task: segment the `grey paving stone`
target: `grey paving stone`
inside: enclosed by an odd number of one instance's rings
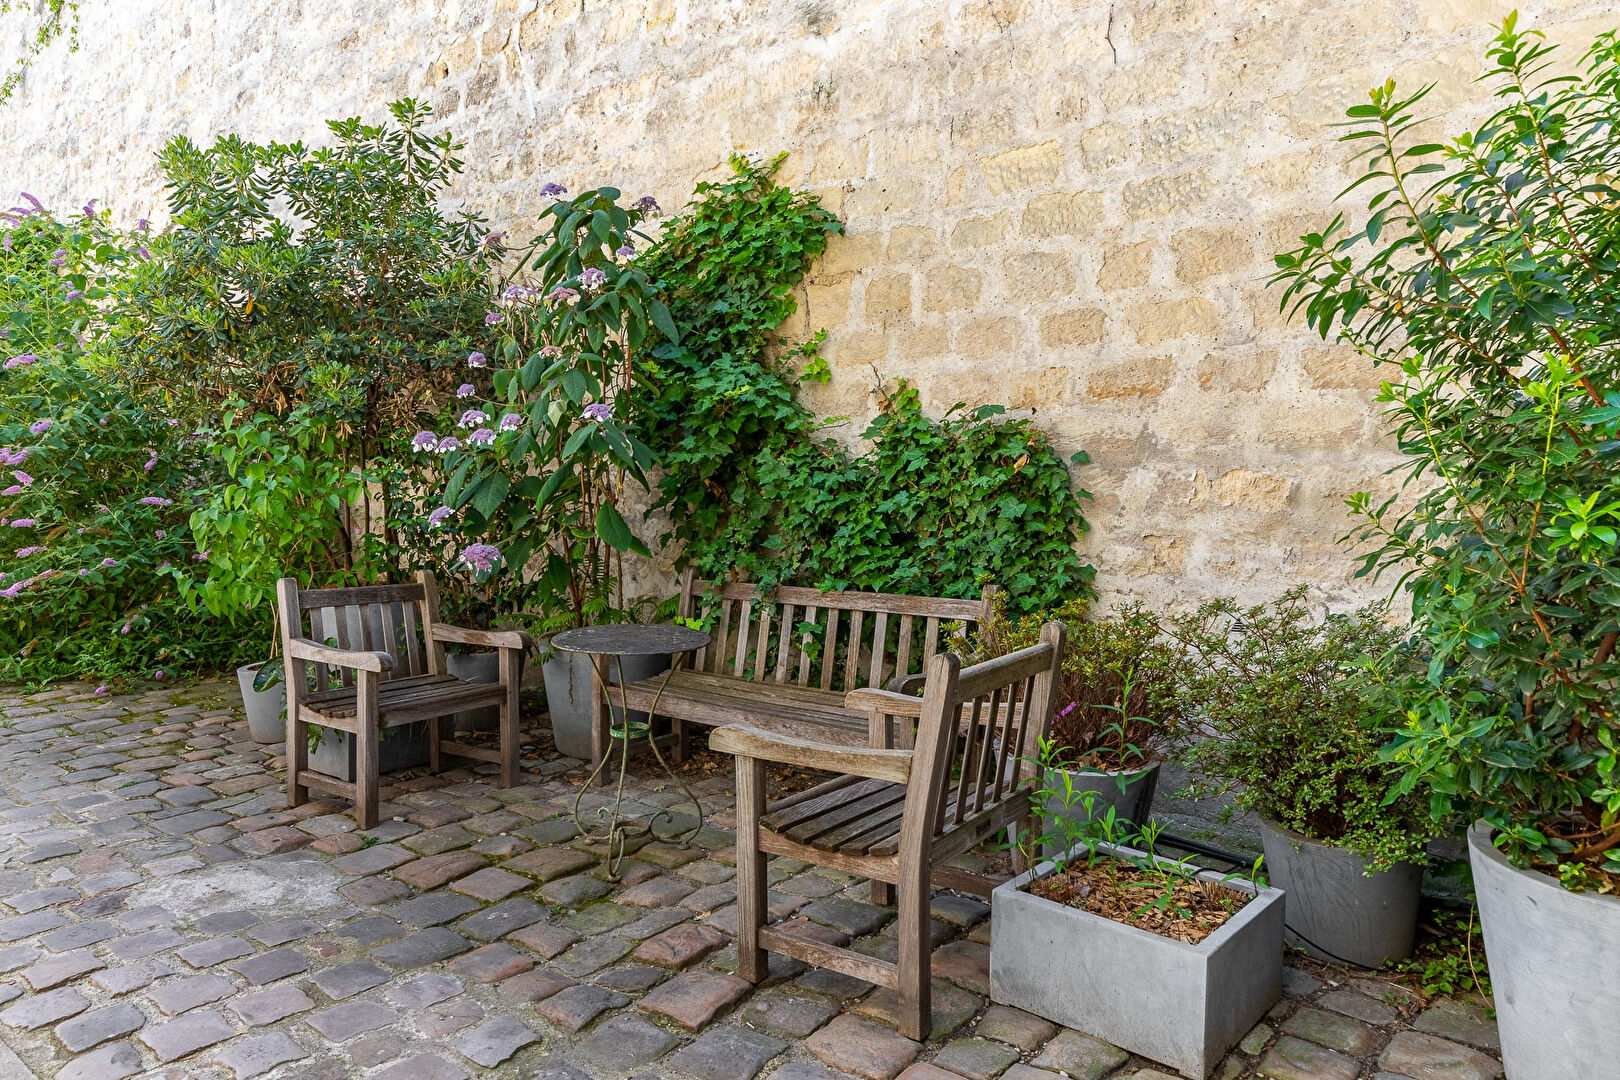
[[[117,940],[107,946],[109,952],[119,959],[124,960],[136,959],[156,954],[186,943],[186,938],[171,928],[160,927]]]
[[[374,964],[364,961],[357,961],[320,971],[313,978],[314,985],[333,1000],[340,1000],[386,982],[391,978],[386,971]]]
[[[324,1036],[334,1041],[343,1042],[365,1032],[390,1025],[398,1020],[398,1014],[387,1006],[368,1000],[359,1000],[334,1006],[313,1014],[306,1021]]]
[[[570,1034],[576,1033],[605,1011],[627,1005],[631,999],[621,994],[591,984],[577,984],[554,992],[534,1006],[535,1013],[558,1029]]]
[[[377,915],[354,920],[341,926],[334,932],[337,937],[352,940],[362,946],[376,944],[401,936],[406,932],[402,924],[395,920],[385,916]]]
[[[55,1080],[122,1080],[142,1071],[143,1065],[140,1051],[130,1042],[119,1042],[81,1055],[66,1063],[55,1073]]]
[[[147,995],[160,1010],[167,1015],[174,1016],[199,1006],[217,1001],[235,992],[235,983],[221,974],[209,972],[197,975],[166,979],[156,984]]]
[[[195,920],[193,924],[197,930],[211,935],[229,934],[261,922],[258,915],[248,910],[232,910],[208,914]]]
[[[146,1015],[135,1005],[125,1002],[86,1012],[64,1022],[55,1029],[56,1035],[70,1052],[77,1054],[100,1044],[138,1030],[146,1021]]]
[[[296,948],[282,947],[230,964],[231,968],[242,975],[253,985],[261,985],[308,971],[310,966],[308,959]]]
[[[1394,1035],[1378,1060],[1379,1067],[1402,1077],[1410,1077],[1419,1080],[1497,1080],[1502,1074],[1501,1063],[1481,1052],[1431,1035],[1413,1031],[1402,1031]]]
[[[853,938],[874,932],[879,929],[894,917],[894,910],[858,901],[839,898],[831,898],[813,902],[800,909],[800,913],[810,919],[843,932]]]
[[[90,984],[108,995],[115,997],[149,985],[157,978],[171,973],[173,969],[165,962],[149,960],[102,970],[92,975],[89,980]]]
[[[1078,1080],[1096,1080],[1127,1062],[1128,1053],[1104,1041],[1071,1029],[1064,1029],[1031,1061],[1035,1067],[1061,1072]]]
[[[738,1027],[723,1026],[711,1029],[674,1053],[666,1061],[670,1068],[703,1080],[751,1080],[769,1060],[787,1049],[788,1043],[765,1034]]]
[[[138,1037],[165,1063],[176,1060],[235,1035],[234,1027],[219,1012],[212,1010],[196,1010],[171,1021],[149,1026]]]
[[[105,963],[88,949],[81,949],[45,958],[22,970],[20,974],[29,987],[37,991],[49,989],[105,967]]]
[[[1413,1024],[1415,1030],[1490,1050],[1500,1050],[1500,1040],[1495,1020],[1490,1017],[1488,1008],[1482,1001],[1454,998],[1440,998],[1421,1014]]]
[[[973,1080],[988,1080],[999,1075],[1019,1059],[1019,1052],[1010,1046],[985,1038],[960,1038],[953,1040],[940,1049],[932,1062],[936,1067]]]
[[[48,931],[67,923],[67,917],[57,910],[46,910],[30,914],[0,918],[0,944],[16,941]]]
[[[256,950],[252,944],[240,938],[228,936],[205,940],[176,950],[175,955],[192,967],[199,969],[210,967],[232,959],[253,954]]]
[[[808,1037],[841,1011],[838,1003],[827,997],[817,994],[796,992],[788,987],[777,987],[754,993],[739,1010],[738,1016],[745,1024],[782,1037],[800,1039]]]
[[[28,914],[49,907],[80,899],[81,895],[78,890],[63,886],[54,886],[21,893],[6,898],[4,903],[19,914]]]
[[[231,1069],[237,1080],[249,1080],[289,1062],[303,1060],[311,1053],[290,1035],[282,1031],[274,1031],[262,1035],[241,1037],[232,1041],[219,1053],[219,1061]]]
[[[427,1007],[464,992],[464,984],[453,976],[431,973],[416,976],[391,985],[384,993],[384,997],[391,1003],[402,1008],[414,1009]]]
[[[369,1076],[367,1080],[467,1080],[470,1074],[461,1065],[435,1054],[424,1054],[400,1060],[385,1066]]]
[[[72,987],[63,987],[58,989],[26,997],[0,1012],[0,1022],[9,1026],[30,1030],[66,1019],[83,1011],[89,1007],[89,1000]]]
[[[396,968],[412,968],[446,959],[472,949],[471,942],[441,925],[420,930],[406,937],[373,949],[371,955],[376,959]]]
[[[560,971],[572,977],[581,978],[624,957],[633,947],[632,943],[610,935],[604,935],[596,938],[586,939],[555,958],[551,963]]]
[[[457,931],[473,939],[486,942],[495,940],[511,932],[536,923],[547,917],[548,909],[525,897],[515,897],[494,905],[462,919],[455,927]]]
[[[289,984],[253,993],[239,995],[228,1004],[244,1024],[251,1026],[263,1026],[313,1008],[316,1002],[297,985]]]
[[[32,964],[41,956],[40,949],[32,944],[25,943],[0,949],[0,973],[7,973]],[[41,944],[46,939],[40,938]]]
[[[1322,995],[1315,1003],[1321,1007],[1375,1025],[1387,1024],[1398,1018],[1399,1012],[1395,1008],[1357,992],[1345,990],[1336,990]]]
[[[581,874],[552,881],[541,887],[538,894],[547,902],[563,907],[574,908],[605,896],[612,890],[608,883],[590,875]]]
[[[333,867],[347,874],[359,876],[376,874],[417,858],[414,854],[393,845],[385,843],[362,849],[332,860]]]
[[[1360,1064],[1356,1060],[1319,1045],[1285,1034],[1277,1040],[1260,1061],[1258,1067],[1262,1074],[1275,1080],[1355,1080],[1360,1073]]]
[[[408,925],[422,927],[439,925],[481,909],[482,905],[472,898],[440,890],[393,905],[383,910],[386,915]]]
[[[624,963],[597,972],[591,978],[596,984],[621,992],[637,993],[650,989],[671,975],[669,970],[637,963]]]
[[[274,947],[304,938],[319,932],[323,928],[317,923],[304,917],[286,917],[261,924],[247,932],[247,936],[263,945]]]
[[[1370,1053],[1381,1041],[1379,1033],[1368,1025],[1347,1016],[1305,1006],[1289,1016],[1282,1026],[1282,1030],[1290,1034],[1357,1057]]]
[[[611,1018],[594,1029],[583,1041],[575,1052],[581,1061],[612,1071],[628,1071],[650,1063],[665,1054],[680,1042],[674,1035],[651,1023],[636,1017],[621,1016]]]
[[[524,1046],[539,1041],[540,1036],[520,1021],[511,1017],[498,1017],[480,1024],[457,1037],[451,1045],[459,1053],[485,1068],[492,1068],[508,1059]]]
[[[38,939],[41,945],[55,953],[96,944],[122,934],[121,929],[110,920],[90,920],[62,927],[45,934]]]

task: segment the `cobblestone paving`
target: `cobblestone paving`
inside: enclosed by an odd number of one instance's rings
[[[850,1076],[915,1080],[1163,1079],[1165,1072],[1094,1039],[986,1001],[989,911],[979,900],[942,892],[935,899],[935,1033],[925,1046],[900,1037],[891,1025],[892,995],[850,978],[773,957],[773,981],[754,989],[735,976],[729,774],[702,780],[697,789],[716,820],[689,850],[655,841],[636,850],[617,886],[604,880],[598,855],[578,838],[567,813],[582,773],[570,759],[528,761],[523,785],[502,792],[476,770],[415,778],[386,787],[380,827],[359,833],[344,806],[318,801],[288,812],[274,751],[248,742],[233,690],[217,683],[107,699],[75,687],[0,697],[0,1076],[115,1080],[119,1078],[459,1080],[471,1076],[556,1080],[601,1077],[809,1080]],[[1289,1080],[1489,1080],[1499,1074],[1494,1027],[1482,1002],[1445,999],[1426,1005],[1396,982],[1324,968],[1291,967],[1286,998],[1217,1073]],[[770,901],[774,917],[813,921],[823,937],[893,956],[892,911],[868,905],[864,882],[776,859]],[[631,792],[641,815],[679,802],[667,787],[640,780]]]

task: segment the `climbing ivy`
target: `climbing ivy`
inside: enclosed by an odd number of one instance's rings
[[[797,307],[792,293],[842,225],[814,197],[776,183],[782,156],[759,164],[734,156],[729,180],[705,184],[640,263],[658,283],[683,334],[680,344],[659,346],[645,439],[658,452],[664,472],[656,504],[668,511],[684,559],[708,579],[737,574],[753,581],[969,597],[990,581],[1003,589],[1017,614],[1091,594],[1092,567],[1082,564],[1073,546],[1087,528],[1066,464],[1028,419],[1006,420],[1002,406],[954,407],[939,421],[924,416],[916,390],[904,382],[881,396],[879,415],[862,434],[870,449],[853,455],[826,435],[826,425],[795,397],[800,381],[827,377],[818,349],[824,334],[782,350],[774,332]]]

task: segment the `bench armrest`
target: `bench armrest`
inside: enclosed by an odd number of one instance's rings
[[[711,749],[741,758],[751,758],[808,768],[849,774],[904,784],[908,781],[913,753],[908,750],[858,749],[769,733],[742,725],[729,725],[715,729],[710,738]]]
[[[876,712],[894,716],[920,718],[922,714],[922,699],[886,690],[871,688],[861,688],[845,693],[844,708],[871,713]]]
[[[480,646],[492,648],[529,650],[531,639],[526,633],[514,630],[480,630],[435,623],[432,628],[432,639],[436,641]]]
[[[381,673],[394,669],[394,658],[389,652],[342,649],[321,644],[306,638],[291,638],[287,643],[286,654],[292,658],[313,661],[355,670]]]

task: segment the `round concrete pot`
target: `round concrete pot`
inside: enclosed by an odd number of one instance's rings
[[[1047,788],[1065,793],[1048,798],[1048,810],[1052,815],[1079,823],[1106,817],[1110,808],[1114,809],[1116,821],[1141,827],[1149,821],[1161,766],[1155,763],[1138,769],[1118,770],[1049,770],[1046,779]],[[1053,856],[1065,845],[1061,842],[1043,844],[1043,854]],[[1074,794],[1072,799],[1068,798],[1063,775],[1067,775]]]
[[[1422,867],[1408,862],[1368,875],[1362,857],[1350,849],[1320,842],[1284,828],[1262,817],[1260,823],[1265,862],[1272,884],[1288,894],[1287,922],[1292,942],[1321,959],[1373,968],[1408,957],[1413,947],[1421,895]]]
[[[1514,867],[1492,843],[1490,826],[1480,821],[1468,831],[1469,848],[1507,1080],[1582,1080],[1615,1075],[1620,1055],[1620,978],[1620,899],[1589,892],[1571,892],[1547,875]]]
[[[263,662],[241,666],[236,670],[247,719],[250,737],[255,742],[267,744],[285,741],[285,683],[280,681],[262,691],[255,691],[254,683],[259,671],[263,666]]]
[[[590,656],[557,651],[541,665],[554,739],[559,752],[567,756],[587,760],[591,758],[590,696],[594,678]],[[650,656],[626,656],[622,658],[623,677],[630,683],[651,677],[668,669],[671,658],[667,654]],[[607,663],[610,684],[619,682],[619,660],[610,658]],[[644,719],[645,713],[632,711],[632,719]],[[615,703],[613,713],[616,720],[622,711]]]
[[[456,678],[475,683],[495,683],[499,681],[499,652],[490,651],[474,653],[449,653],[446,657],[447,673]],[[499,724],[499,706],[487,706],[481,708],[466,710],[454,714],[453,722],[455,731],[495,731]]]

